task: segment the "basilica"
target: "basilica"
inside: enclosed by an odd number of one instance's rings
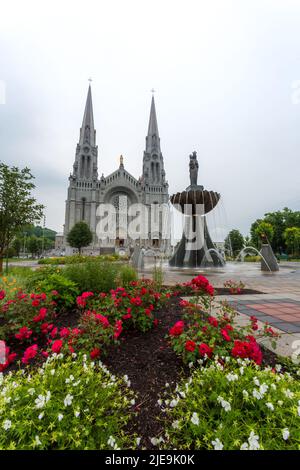
[[[85,252],[90,254],[116,252],[121,249],[126,251],[136,245],[161,251],[167,251],[168,241],[162,237],[162,216],[158,214],[157,230],[153,233],[149,226],[149,233],[133,238],[129,235],[123,222],[117,216],[116,232],[115,236],[109,234],[100,237],[97,228],[99,221],[99,206],[112,203],[118,213],[121,204],[128,206],[139,203],[147,207],[166,205],[169,201],[168,186],[165,173],[163,156],[161,151],[154,96],[152,97],[148,129],[145,147],[141,161],[141,175],[137,179],[126,170],[123,157],[120,157],[119,167],[107,176],[103,175],[99,178],[98,154],[98,147],[96,143],[96,132],[94,123],[91,84],[89,85],[83,119],[72,172],[69,177],[69,183],[65,211],[65,222],[61,245],[66,254],[70,254],[74,251],[66,242],[67,234],[77,221],[85,221],[89,226],[93,234],[93,241],[91,246],[85,248]],[[131,222],[129,217],[127,223]]]

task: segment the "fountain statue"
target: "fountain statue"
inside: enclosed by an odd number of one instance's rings
[[[201,267],[210,265],[219,267],[225,264],[224,260],[215,248],[209,233],[205,215],[212,210],[217,204],[220,198],[220,194],[216,192],[204,190],[203,186],[198,185],[198,171],[199,167],[197,157],[197,153],[193,152],[190,156],[189,168],[190,176],[190,184],[185,191],[172,195],[170,199],[175,208],[185,215],[185,228],[181,240],[177,246],[173,255],[169,262],[170,266],[183,267],[183,266],[192,267]]]

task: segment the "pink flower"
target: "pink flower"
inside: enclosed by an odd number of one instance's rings
[[[5,298],[6,294],[7,293],[3,290],[1,290],[0,293],[0,300],[3,300]]]

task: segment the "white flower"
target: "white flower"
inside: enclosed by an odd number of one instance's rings
[[[285,441],[289,438],[290,434],[288,428],[284,428],[282,431],[282,434],[283,438]]]
[[[44,416],[44,412],[43,412],[39,414],[38,419],[41,420]]]
[[[171,408],[175,408],[173,407],[177,406],[178,402],[178,400],[174,399],[172,401],[171,399],[170,406]]]
[[[255,385],[260,386],[260,383],[257,377],[254,377],[253,381]]]
[[[265,394],[269,387],[264,383],[260,386],[259,390],[262,396]]]
[[[274,405],[272,403],[268,402],[266,404],[267,408],[268,408],[272,411],[274,411]]]
[[[116,440],[112,437],[114,436],[110,436],[107,442],[108,445],[114,448],[116,443]]]
[[[11,428],[12,424],[13,423],[9,420],[5,420],[3,423],[3,426],[1,426],[5,429],[3,430],[7,430]]]
[[[53,376],[55,373],[55,369],[51,369],[50,372],[51,375]]]
[[[36,408],[39,409],[44,407],[46,403],[46,397],[40,394],[37,399],[35,399]]]
[[[262,396],[255,388],[253,391],[253,397],[258,399],[259,401],[262,397]]]
[[[214,450],[221,450],[223,449],[223,445],[219,439],[217,437],[217,439],[211,442],[214,447]]]
[[[166,388],[169,387],[169,383],[166,383],[165,386]]]
[[[294,393],[292,392],[288,389],[287,389],[283,391],[285,392],[284,393],[287,398],[292,398],[294,397]]]
[[[243,392],[243,397],[246,398],[248,398],[249,394],[246,390],[243,390],[242,394]]]
[[[136,445],[139,446],[141,441],[141,438],[139,437],[137,438],[136,439]]]
[[[156,437],[150,438],[150,440],[151,444],[155,446],[156,446],[162,442],[164,442],[164,440],[162,436],[158,437],[160,438],[154,438]]]
[[[135,399],[132,399],[130,402],[131,405],[135,405]]]
[[[75,411],[74,414],[76,418],[80,416],[80,411]]]
[[[258,443],[259,436],[255,435],[253,431],[251,431],[250,436],[248,439],[249,445],[249,450],[256,450],[260,448],[259,441]]]
[[[69,394],[68,393],[64,400],[64,406],[66,407],[71,405],[72,404],[73,396]]]
[[[158,439],[154,437],[149,439],[151,440],[150,441],[152,445],[156,446],[158,443]]]
[[[278,402],[277,402],[279,406],[282,406],[283,405],[283,401],[282,400],[278,400]]]
[[[298,416],[300,416],[300,406],[297,407]]]
[[[62,414],[58,414],[58,421],[61,421],[63,419],[64,415]]]
[[[248,442],[247,444],[246,442],[242,444],[240,448],[240,450],[249,450],[249,447]]]
[[[179,427],[179,420],[174,421],[172,424],[172,426],[174,429],[178,429]]]
[[[226,379],[229,381],[227,382],[230,382],[238,380],[238,376],[237,374],[229,373],[226,375]]]
[[[217,399],[218,403],[220,403],[222,407],[223,407],[226,412],[231,410],[231,406],[229,402],[224,399],[223,397],[219,396]]]
[[[199,419],[198,414],[197,412],[193,412],[193,414],[191,418],[191,421],[193,424],[198,426],[199,424]]]
[[[28,392],[31,396],[35,393],[35,389],[34,388],[30,388],[28,391]]]
[[[240,374],[243,375],[244,373],[244,367],[240,367],[239,371],[240,369]]]
[[[158,405],[161,406],[162,404],[162,400],[160,399],[158,400],[157,401]]]
[[[275,390],[277,389],[276,384],[273,384],[272,382],[271,387],[274,391]]]
[[[281,371],[282,367],[280,364],[276,364],[275,367],[276,371],[279,372]]]
[[[34,444],[37,445],[41,445],[42,444],[40,440],[38,435],[36,435],[35,438]]]

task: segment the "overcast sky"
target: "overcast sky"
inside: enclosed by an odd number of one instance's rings
[[[5,86],[5,103],[0,104],[0,160],[21,166],[29,166],[36,177],[37,197],[46,207],[46,226],[62,231],[69,174],[72,168],[84,109],[89,77],[93,78],[92,87],[95,121],[99,151],[99,175],[115,171],[122,153],[126,169],[136,177],[140,176],[151,100],[150,89],[154,87],[162,151],[171,194],[184,189],[188,184],[188,156],[195,149],[199,154],[199,183],[222,194],[222,202],[215,214],[216,223],[239,229],[247,235],[251,223],[266,212],[288,207],[300,210],[300,0],[195,0],[163,0],[32,1],[0,1],[0,100]]]

